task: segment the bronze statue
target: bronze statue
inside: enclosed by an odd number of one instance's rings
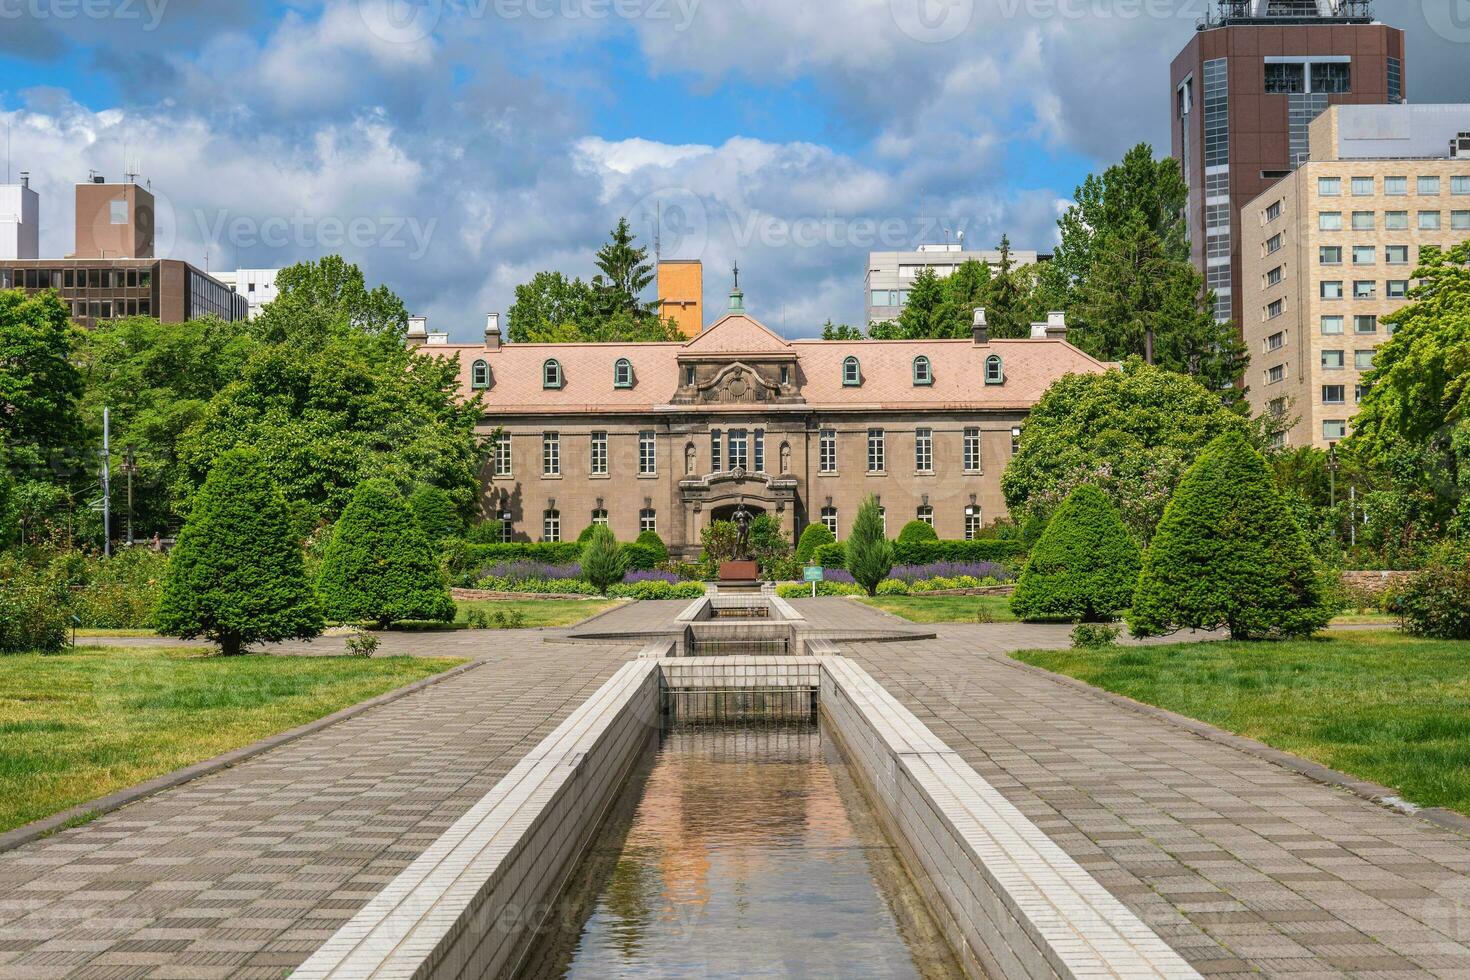
[[[752,517],[741,502],[732,516],[737,532],[735,547],[735,560],[745,560],[749,558],[749,536]]]

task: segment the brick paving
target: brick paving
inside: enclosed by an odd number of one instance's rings
[[[1096,878],[1204,974],[1218,976],[1470,977],[1470,837],[1397,813],[1158,719],[1011,665],[1001,650],[1066,645],[1065,631],[1016,626],[939,626],[937,640],[898,644],[853,644],[845,650]]]
[[[50,977],[139,978],[283,977],[485,793],[530,749],[635,652],[624,647],[544,645],[534,635],[475,632],[482,667],[289,744],[221,773],[195,780],[76,828],[0,855],[0,978],[43,980]],[[427,646],[445,654],[445,638],[462,641],[464,634],[427,634]]]

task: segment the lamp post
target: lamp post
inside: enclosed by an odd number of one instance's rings
[[[1336,477],[1341,465],[1336,453],[1336,442],[1330,442],[1326,464],[1329,480],[1330,509],[1334,511],[1333,526],[1333,536],[1336,537],[1337,523],[1335,514],[1336,500]]]
[[[127,477],[127,514],[126,537],[127,546],[131,547],[134,543],[133,517],[134,513],[133,486],[133,477],[136,471],[136,455],[133,447],[129,444],[125,451],[124,464]]]

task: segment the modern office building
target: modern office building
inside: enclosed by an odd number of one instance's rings
[[[923,269],[931,269],[940,278],[947,277],[966,261],[982,261],[994,269],[999,268],[1002,258],[1001,251],[965,251],[962,244],[922,244],[913,252],[870,252],[865,277],[866,305],[866,324],[872,324],[896,319],[906,304],[913,281]],[[1010,251],[1013,268],[1047,260],[1051,257],[1031,251]]]
[[[657,264],[657,293],[660,317],[674,320],[680,332],[687,337],[695,337],[703,331],[703,285],[702,264],[700,260],[661,260]]]
[[[496,314],[490,314],[483,344],[454,346],[416,317],[408,339],[427,356],[457,356],[465,395],[484,399],[483,435],[499,434],[484,476],[483,512],[503,520],[508,541],[571,541],[591,522],[607,523],[623,541],[653,529],[678,553],[697,554],[702,529],[742,505],[752,512],[774,514],[793,538],[810,522],[822,521],[844,538],[868,493],[879,497],[891,535],[912,519],[930,521],[942,538],[969,538],[1007,513],[999,482],[1029,412],[1050,385],[1066,373],[1103,372],[1109,367],[1068,344],[1062,314],[1034,326],[1032,339],[991,339],[980,310],[972,338],[917,341],[788,341],[746,314],[737,290],[728,313],[699,335],[681,343],[583,344],[505,344]]]
[[[136,315],[154,316],[164,323],[181,322],[210,314],[232,321],[248,316],[248,301],[217,280],[182,260],[154,258],[155,230],[152,193],[135,183],[108,184],[95,174],[88,182],[76,185],[75,253],[63,259],[44,259],[33,256],[7,260],[0,256],[0,289],[19,288],[32,292],[55,288],[79,325],[90,328],[99,321]]]
[[[1361,374],[1372,367],[1375,349],[1390,336],[1383,318],[1406,303],[1416,262],[1425,247],[1445,247],[1470,239],[1470,105],[1333,106],[1310,125],[1310,157],[1282,180],[1247,204],[1242,215],[1242,329],[1253,361],[1248,393],[1255,411],[1269,410],[1301,419],[1287,437],[1290,444],[1324,447],[1347,436],[1362,391]]]
[[[29,185],[29,173],[21,172],[19,183],[0,185],[0,260],[33,259],[39,256],[39,195]]]
[[[280,269],[242,269],[231,272],[222,272],[212,273],[215,279],[246,299],[248,306],[248,316],[252,319],[258,316],[263,306],[275,299],[277,295],[275,280]]]
[[[1239,320],[1242,279],[1240,209],[1286,175],[1307,155],[1309,124],[1331,104],[1399,104],[1406,94],[1404,33],[1373,20],[1369,0],[1219,0],[1219,16],[1205,20],[1171,65],[1172,149],[1190,189],[1187,215],[1193,258],[1217,296],[1216,317]]]

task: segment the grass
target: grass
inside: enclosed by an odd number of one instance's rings
[[[394,624],[393,630],[422,631],[434,631],[466,629],[471,611],[482,611],[488,619],[499,612],[506,616],[521,614],[521,628],[561,627],[577,624],[618,604],[620,600],[602,600],[528,599],[524,600],[473,600],[456,602],[456,618],[452,623],[404,622]]]
[[[152,637],[157,636],[157,632],[151,629],[127,628],[78,628],[75,632],[76,637],[123,637],[127,638],[142,637]]]
[[[1421,639],[1390,632],[1337,633],[1315,640],[1272,643],[1213,642],[1118,648],[1101,651],[1025,651],[1014,655],[1017,659],[1220,727],[1364,779],[1391,786],[1417,805],[1446,807],[1470,815],[1470,643]]]
[[[990,618],[986,621],[1015,622],[1015,617],[1009,609],[1009,598],[1005,596],[921,596],[882,596],[871,598],[859,598],[861,602],[916,623],[975,623],[979,612],[984,611]]]
[[[61,654],[0,656],[0,831],[7,830],[305,723],[374,696],[448,669],[461,661],[448,659],[243,656],[229,659],[190,649],[130,648],[81,648]]]
[[[1355,611],[1340,614],[1334,617],[1331,621],[1333,625],[1375,625],[1387,627],[1397,627],[1399,620],[1396,615],[1378,612],[1363,612]]]

